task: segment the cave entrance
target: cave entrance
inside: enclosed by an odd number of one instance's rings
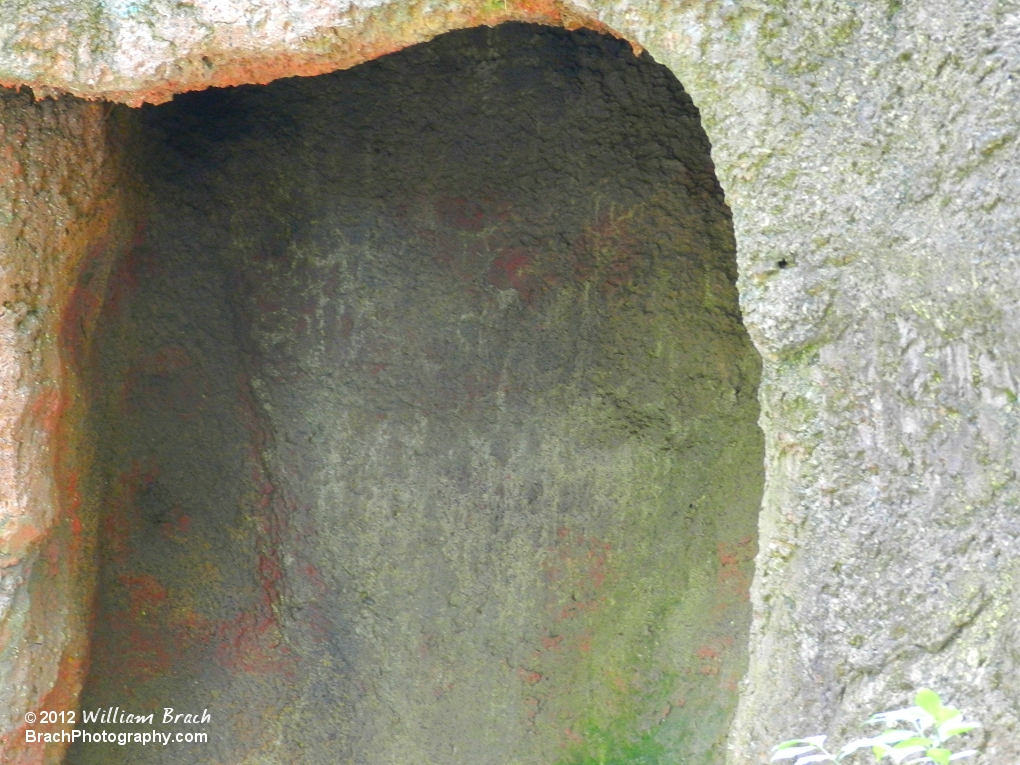
[[[739,318],[733,229],[696,109],[673,74],[624,42],[590,32],[511,24],[456,32],[345,72],[193,94],[132,113],[146,225],[114,275],[97,338],[95,425],[106,489],[92,663],[82,707],[210,712],[209,743],[165,747],[75,746],[72,763],[266,762],[451,763],[718,763],[746,660],[750,582],[764,469],[756,396],[760,364]]]

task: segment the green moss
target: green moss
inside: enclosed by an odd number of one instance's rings
[[[565,758],[559,761],[557,765],[656,765],[667,761],[666,748],[659,742],[651,731],[645,732],[635,736],[626,721],[621,721],[605,728],[591,726],[584,728],[581,733],[584,740]]]
[[[850,42],[855,34],[861,26],[861,22],[857,17],[852,17],[835,26],[829,38],[833,44],[842,46]]]

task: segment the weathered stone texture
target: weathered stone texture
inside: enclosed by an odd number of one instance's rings
[[[668,70],[606,35],[518,24],[460,31],[347,72],[193,95],[140,113],[143,175],[150,193],[144,234],[116,277],[98,335],[102,458],[109,477],[87,709],[130,703],[141,707],[213,705],[215,742],[190,750],[89,745],[71,749],[69,763],[191,763],[196,753],[230,763],[258,756],[279,761],[374,763],[470,763],[720,762],[746,661],[750,578],[763,476],[756,390],[760,362],[739,319],[732,228],[695,108]]]
[[[451,30],[516,20],[573,28],[584,25],[598,27],[596,20],[557,0],[534,0],[521,4],[498,1],[476,3],[386,2],[317,2],[306,0],[235,2],[216,0],[154,3],[119,0],[114,3],[42,4],[14,1],[0,8],[0,84],[31,84],[39,93],[66,92],[135,104],[168,100],[174,93],[194,88],[269,81],[285,76],[318,74],[352,66]]]
[[[911,688],[933,685],[985,722],[984,755],[989,763],[1011,763],[1020,747],[1018,671],[1016,437],[1016,196],[1018,166],[1013,121],[1018,101],[1012,86],[1018,55],[1014,16],[979,6],[786,5],[725,19],[743,46],[716,35],[698,59],[755,62],[740,82],[728,82],[727,66],[711,81],[698,76],[697,64],[675,67],[703,110],[722,181],[735,212],[744,317],[766,361],[761,397],[768,450],[768,483],[762,517],[751,669],[733,737],[735,762],[754,761],[775,741],[806,729],[847,730],[874,710],[907,701]]]
[[[82,406],[79,394],[77,361],[100,300],[78,276],[86,273],[101,286],[118,231],[119,210],[116,163],[110,160],[104,106],[71,100],[34,102],[28,95],[0,95],[0,354],[0,733],[4,762],[36,762],[46,755],[41,747],[23,747],[24,713],[49,706],[72,706],[81,686],[86,660],[85,634],[91,598],[91,539],[94,533],[80,511],[89,489],[80,479],[90,457],[79,441]]]
[[[1017,9],[998,1],[669,3],[593,1],[574,5],[572,13],[605,25],[647,48],[676,73],[699,106],[735,220],[745,320],[765,361],[761,397],[768,456],[750,670],[732,740],[734,763],[757,762],[774,741],[795,733],[845,730],[875,708],[902,702],[917,685],[930,684],[981,719],[985,762],[1008,765],[1020,755],[1017,498],[1016,494],[1018,241],[1017,72],[1020,61]],[[208,16],[204,34],[176,32],[174,19],[208,13],[199,2],[176,9],[132,6],[138,13],[99,11],[52,44],[74,6],[26,12],[6,3],[0,79],[63,88],[85,95],[161,94],[210,82],[221,59],[231,78],[244,79],[240,61],[258,78],[282,61],[354,61],[382,49],[387,28],[396,46],[467,22],[497,19],[499,11],[470,4],[349,6],[334,39],[272,32],[256,20],[287,15],[281,4],[249,5],[244,21]],[[368,26],[369,46],[358,48],[360,19],[370,16],[393,27]],[[198,75],[201,55],[208,55],[210,75]],[[145,47],[152,28],[164,42]],[[121,55],[105,42],[115,30]],[[251,61],[268,51],[263,70]],[[526,15],[513,1],[498,5]]]

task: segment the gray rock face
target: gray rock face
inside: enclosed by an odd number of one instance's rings
[[[196,754],[238,763],[255,754],[275,761],[390,763],[589,762],[598,759],[719,763],[746,664],[750,580],[763,475],[756,393],[760,362],[739,319],[732,228],[694,106],[669,71],[610,36],[512,23],[493,29],[463,30],[349,71],[252,87],[194,93],[136,114],[138,166],[148,189],[144,233],[114,277],[96,342],[96,442],[110,486],[105,502],[92,666],[82,706],[213,706],[215,741],[203,748],[71,747],[69,763],[192,762]]]
[[[89,11],[82,3],[49,7],[4,5],[0,80],[66,90],[86,97],[153,98],[214,82],[254,81],[351,63],[452,28],[508,18],[609,27],[644,47],[678,76],[700,110],[735,224],[744,320],[764,361],[760,398],[766,446],[766,479],[753,598],[750,665],[731,739],[732,763],[760,762],[771,743],[794,734],[849,731],[872,710],[906,702],[913,688],[931,685],[986,724],[979,738],[985,763],[1009,765],[1020,755],[1018,499],[1016,494],[1018,242],[1017,69],[1020,58],[1017,10],[1007,5],[956,0],[938,3],[661,3],[591,1],[572,5],[522,8],[410,3],[294,6],[265,2],[234,11],[222,4],[151,5]],[[76,144],[80,129],[68,124],[56,130],[65,147]]]

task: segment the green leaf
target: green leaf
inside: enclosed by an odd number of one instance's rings
[[[870,739],[872,743],[892,746],[901,742],[916,737],[915,731],[897,729],[888,730]]]
[[[888,756],[898,765],[904,761],[908,757],[917,753],[926,752],[926,747],[921,745],[913,745],[901,749],[895,747],[891,750],[887,752]]]
[[[919,725],[922,729],[926,729],[934,723],[934,719],[930,714],[920,707],[917,706],[875,714],[868,720],[868,724],[883,724],[889,727],[893,727],[896,723],[906,722],[915,725]]]
[[[916,735],[909,738],[905,738],[887,753],[890,758],[898,765],[912,755],[926,751],[933,743],[930,738],[925,738],[924,736]]]
[[[976,755],[979,752],[976,750],[971,749],[967,750],[962,750],[950,756],[949,760],[952,761]]]
[[[813,745],[805,746],[797,746],[794,745],[776,750],[771,758],[771,762],[784,759],[794,758],[817,750],[817,747]]]
[[[822,748],[827,737],[826,735],[819,735],[815,736],[807,737],[801,740],[803,743],[813,745],[817,747]]]
[[[785,741],[773,747],[771,751],[774,753],[788,748],[805,745],[818,746],[825,740],[826,736],[814,736],[801,739],[794,739]]]
[[[953,753],[949,749],[941,748],[930,748],[925,752],[926,756],[939,765],[948,765],[948,764]]]
[[[915,736],[898,742],[893,748],[894,750],[898,750],[913,746],[920,746],[925,749],[931,747],[935,742],[926,737],[919,737]]]
[[[915,705],[919,707],[929,714],[933,718],[937,719],[939,712],[943,707],[941,700],[938,694],[929,688],[922,688],[916,694],[914,700]]]
[[[935,721],[937,725],[940,725],[951,719],[961,716],[960,710],[953,707],[942,707],[939,712],[935,717]]]
[[[960,715],[960,711],[956,708],[943,705],[942,701],[939,695],[930,689],[926,688],[922,688],[915,696],[915,704],[931,716],[937,725],[941,725],[948,720]]]
[[[943,742],[954,736],[968,732],[980,726],[980,724],[975,722],[964,721],[961,715],[957,715],[939,725],[938,732],[938,738]]]
[[[901,730],[888,730],[877,736],[865,738],[850,742],[840,750],[839,757],[841,759],[861,748],[872,748],[876,750],[882,746],[883,751],[889,747],[899,742],[917,735],[913,731]],[[876,758],[881,759],[883,755],[876,752]]]
[[[793,765],[810,765],[810,763],[814,763],[826,761],[832,761],[832,757],[827,754],[818,754],[814,755],[811,755],[799,758]]]

